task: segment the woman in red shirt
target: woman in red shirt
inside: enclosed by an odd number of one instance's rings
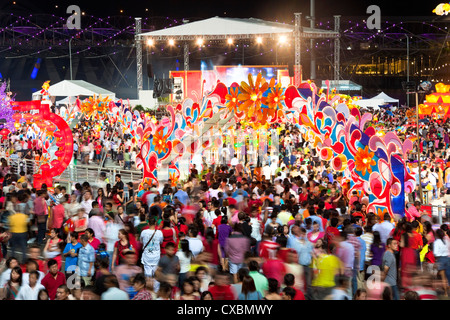
[[[136,249],[135,248],[130,242],[129,236],[128,232],[124,229],[120,229],[118,235],[119,240],[115,242],[114,249],[112,260],[113,262],[112,267],[112,271],[116,265],[122,264],[125,257],[124,258],[124,253],[128,252],[132,252],[136,253]]]
[[[175,244],[175,254],[178,247],[178,237],[177,239],[178,233],[176,227],[172,227],[171,225],[171,221],[168,219],[164,219],[161,231],[163,235],[163,241],[161,244],[161,255],[165,255],[165,247],[167,243],[171,242]]]
[[[219,240],[215,237],[214,230],[211,226],[206,229],[206,234],[205,239],[201,242],[203,242],[203,248],[204,246],[203,252],[204,252],[208,253],[210,257],[209,256],[208,262],[214,266],[218,266],[219,262],[219,253],[218,249],[219,245]]]

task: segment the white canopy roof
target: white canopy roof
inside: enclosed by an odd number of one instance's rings
[[[178,40],[185,40],[194,39],[197,37],[202,37],[205,39],[217,39],[229,37],[235,37],[256,36],[267,37],[278,36],[282,34],[292,34],[295,26],[286,24],[266,21],[253,18],[245,19],[216,17],[184,24],[168,28],[140,34],[141,36],[150,37],[159,40],[171,39]],[[318,37],[324,36],[333,37],[337,35],[334,31],[308,28],[302,27],[302,36],[308,35]]]
[[[103,98],[109,97],[109,99],[115,100],[115,93],[87,82],[83,80],[65,80],[49,86],[49,92],[50,96],[61,96],[65,97],[69,96],[73,97],[80,96],[100,96]],[[40,91],[33,93],[32,100],[39,100],[41,96]]]
[[[357,105],[362,108],[372,108],[376,110],[380,109],[380,107],[379,106],[384,104],[384,100],[382,99],[377,99],[371,98],[373,99],[363,99],[355,101],[354,104]]]
[[[384,100],[384,103],[399,103],[399,100],[397,99],[395,99],[389,96],[383,92],[381,92],[381,93],[371,99],[380,99]]]

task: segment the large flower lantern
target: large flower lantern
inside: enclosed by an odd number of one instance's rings
[[[33,177],[33,184],[35,188],[40,188],[45,183],[48,187],[52,186],[53,178],[61,175],[70,163],[73,153],[73,136],[72,131],[66,122],[59,116],[51,112],[48,102],[37,100],[32,101],[26,101],[18,102],[16,101],[12,103],[13,109],[18,114],[24,115],[32,110],[36,110],[39,112],[33,115],[32,120],[43,131],[49,136],[51,140],[56,139],[55,143],[58,149],[53,155],[48,154],[47,157],[51,160],[40,164],[36,174]],[[50,152],[47,148],[45,152]]]

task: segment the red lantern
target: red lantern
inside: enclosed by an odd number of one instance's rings
[[[41,168],[42,172],[47,171],[50,169],[50,165],[48,164],[45,164],[41,165]]]
[[[52,135],[53,135],[53,134],[56,130],[57,129],[55,124],[54,124],[50,122],[46,127],[47,133],[47,134]]]
[[[56,131],[54,134],[55,137],[57,138],[61,138],[63,134],[62,135],[62,131]]]
[[[63,156],[64,156],[64,151],[60,150],[59,150],[55,152],[55,156],[57,156],[59,158]]]
[[[55,160],[51,161],[52,168],[53,167],[59,167],[61,163],[59,160]]]
[[[7,139],[6,138],[10,132],[10,130],[6,128],[5,128],[1,130],[0,131],[0,135],[4,136],[3,137],[3,139]]]
[[[57,145],[55,146],[61,147],[65,145],[65,142],[61,140],[57,140],[55,144]]]

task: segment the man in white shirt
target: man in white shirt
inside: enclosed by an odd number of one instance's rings
[[[433,188],[433,195],[432,199],[438,199],[438,194],[437,185],[438,175],[434,172],[434,168],[430,168],[428,175],[428,179]]]
[[[191,227],[188,232],[189,236],[190,237],[186,237],[189,243],[189,248],[192,253],[193,253],[194,257],[195,257],[200,253],[203,251],[203,244],[201,240],[197,238],[198,233],[198,229],[195,227]]]
[[[154,277],[157,269],[160,258],[160,246],[162,243],[164,238],[162,233],[160,230],[156,230],[156,218],[152,215],[148,220],[149,225],[149,229],[146,229],[141,232],[140,240],[142,244],[143,248],[141,261],[144,267],[144,272],[147,277]]]
[[[90,191],[85,191],[84,195],[83,196],[83,201],[81,201],[81,207],[84,208],[86,213],[89,214],[92,209],[92,203],[94,200],[92,199],[92,195]]]
[[[264,175],[266,180],[272,181],[272,176],[271,178],[272,172],[271,168],[267,163],[263,168],[263,175]]]
[[[40,279],[40,274],[35,270],[34,270],[30,272],[29,277],[29,282],[28,284],[24,284],[21,286],[17,296],[15,299],[18,300],[38,300],[38,295],[40,290],[45,288],[42,284],[38,283],[39,277]]]
[[[389,213],[385,213],[384,216],[384,221],[380,223],[375,224],[372,229],[374,231],[378,231],[380,234],[380,236],[382,243],[386,244],[386,242],[388,238],[390,233],[395,227],[391,222],[390,223],[391,218]]]

